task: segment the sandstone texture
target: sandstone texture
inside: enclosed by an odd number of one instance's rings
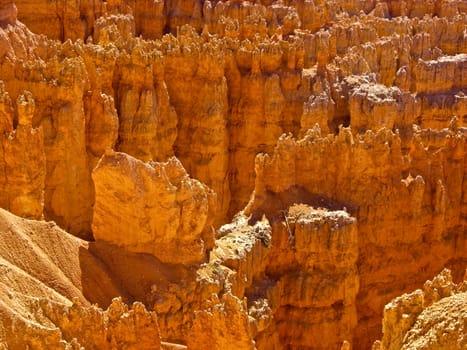
[[[65,232],[52,223],[24,220],[1,209],[0,224],[2,234],[1,251],[1,300],[2,330],[0,334],[0,342],[10,349],[80,349],[80,347],[110,349],[113,342],[129,348],[136,343],[135,329],[141,329],[145,338],[149,337],[145,330],[149,329],[158,336],[157,320],[155,314],[148,313],[142,304],[134,305],[131,310],[119,299],[114,300],[108,310],[104,312],[96,306],[91,306],[90,302],[107,305],[109,298],[124,296],[128,302],[127,292],[120,288],[103,263],[90,252],[89,244]]]
[[[419,289],[409,294],[405,294],[388,303],[384,310],[382,348],[389,349],[464,349],[467,342],[466,337],[467,333],[465,329],[467,317],[466,304],[467,296],[466,291],[467,279],[457,285],[452,281],[451,270],[445,269],[432,280],[425,283],[423,289]]]
[[[204,185],[197,181],[189,178],[185,170],[176,158],[171,158],[165,163],[144,163],[124,153],[107,153],[100,160],[92,174],[95,186],[96,196],[94,207],[93,230],[95,239],[123,247],[132,252],[148,253],[167,263],[191,263],[203,261],[206,250],[213,246],[214,237],[211,225],[214,210],[215,198],[214,193]]]
[[[466,349],[464,274],[467,262],[467,6],[464,0],[297,0],[240,1],[236,0],[80,0],[0,0],[0,270],[0,349],[386,349]]]

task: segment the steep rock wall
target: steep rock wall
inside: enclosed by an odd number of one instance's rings
[[[382,308],[392,297],[413,289],[447,265],[457,277],[465,267],[465,222],[467,215],[465,136],[466,7],[463,1],[187,1],[17,1],[18,14],[12,1],[0,1],[0,124],[2,152],[0,159],[0,206],[25,217],[52,220],[71,233],[93,241],[88,248],[106,266],[125,301],[141,300],[158,312],[161,338],[201,349],[213,338],[218,348],[326,348],[367,347],[380,336]],[[99,303],[107,307],[113,295],[102,294]],[[233,216],[250,201],[242,215]],[[235,329],[228,329],[229,320],[235,320]]]
[[[382,128],[377,134],[369,131],[355,139],[349,129],[341,129],[337,136],[321,137],[318,129],[308,131],[304,139],[296,141],[289,137],[282,136],[273,155],[259,155],[256,161],[257,176],[254,197],[246,209],[246,213],[253,213],[266,204],[271,193],[281,193],[294,186],[301,186],[311,193],[325,196],[343,203],[356,217],[359,224],[359,255],[358,266],[360,278],[360,288],[357,300],[357,308],[360,321],[356,336],[360,341],[377,334],[378,322],[384,302],[397,293],[419,283],[452,260],[465,259],[465,220],[463,214],[463,191],[465,171],[465,130],[421,131],[415,133],[411,142],[411,151],[406,155],[402,153],[400,136]],[[400,275],[400,271],[406,271],[417,278],[408,281]],[[426,251],[432,251],[437,257],[427,256]],[[379,261],[391,262],[380,266]],[[364,346],[357,341],[357,346]]]
[[[123,247],[132,252],[148,253],[167,263],[194,263],[203,260],[206,252],[212,245],[212,238],[211,224],[215,209],[215,194],[198,181],[189,178],[184,169],[176,158],[171,158],[165,163],[145,163],[122,153],[105,153],[92,173],[96,195],[93,220],[93,231],[95,239]]]
[[[385,306],[383,324],[383,337],[380,343],[384,349],[461,349],[466,345],[465,332],[465,322],[467,318],[464,305],[467,297],[465,276],[463,282],[458,284],[453,282],[450,270],[445,269],[432,280],[426,281],[422,288],[411,293],[403,295],[393,300]],[[447,327],[452,332],[444,332]]]

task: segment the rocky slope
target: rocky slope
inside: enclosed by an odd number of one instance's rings
[[[442,331],[443,326],[427,330],[443,309],[460,321],[455,309],[464,302],[461,293],[425,304],[403,331],[396,329],[385,305],[397,296],[416,289],[447,266],[458,283],[467,267],[467,144],[467,6],[463,0],[403,1],[376,0],[250,1],[165,0],[155,1],[51,1],[0,0],[0,207],[4,208],[0,218],[2,272],[0,345],[7,349],[39,348],[75,349],[160,349],[348,349],[369,349],[381,335],[383,348],[421,348],[437,342],[426,335]],[[457,329],[459,323],[447,319],[440,324]]]
[[[375,345],[380,345],[384,349],[463,349],[467,343],[466,337],[467,333],[466,329],[467,313],[465,306],[467,299],[467,275],[464,276],[464,281],[456,285],[452,280],[451,270],[445,269],[431,281],[427,281],[423,286],[423,290],[419,289],[409,294],[405,294],[391,301],[384,309],[383,330],[383,338],[381,342],[376,342]]]
[[[82,241],[58,228],[55,224],[21,219],[1,209],[0,216],[0,228],[2,233],[0,266],[1,270],[1,292],[0,313],[2,317],[2,330],[0,334],[0,340],[7,349],[78,349],[82,346],[89,348],[111,349],[115,344],[120,348],[138,348],[139,337],[143,346],[147,348],[154,348],[160,345],[156,314],[148,312],[141,303],[135,305],[130,309],[116,296],[123,296],[128,303],[128,293],[119,285],[118,281],[92,252],[89,243]],[[106,306],[111,298],[115,298],[105,312],[95,306],[91,306],[91,302]]]

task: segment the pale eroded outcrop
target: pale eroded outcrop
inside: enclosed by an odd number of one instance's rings
[[[397,296],[420,287],[424,281],[448,266],[457,281],[465,269],[467,201],[465,143],[466,100],[467,6],[463,0],[408,1],[340,0],[287,1],[71,0],[44,1],[0,0],[0,206],[20,216],[54,221],[63,229],[92,243],[73,238],[51,224],[7,218],[0,227],[2,282],[0,305],[3,321],[0,336],[12,348],[25,348],[11,326],[28,335],[28,346],[42,348],[137,348],[137,338],[145,342],[139,348],[339,349],[366,349],[380,336],[384,305]],[[462,292],[420,308],[420,292],[408,298],[415,311],[391,328],[388,316],[383,345],[397,348],[407,332],[406,347],[442,346],[440,338],[421,333],[439,334],[442,324],[453,326],[438,310],[454,310],[462,301]],[[140,304],[125,305],[137,300],[158,313],[158,320]],[[436,298],[425,289],[423,303]],[[429,316],[442,321],[429,327]],[[120,294],[123,301],[111,301]]]
[[[425,283],[423,289],[419,289],[409,294],[405,294],[393,300],[385,306],[383,324],[383,337],[381,341],[383,348],[388,350],[397,349],[463,349],[467,343],[465,326],[466,328],[467,313],[465,307],[466,299],[466,280],[456,285],[453,281],[450,270],[445,269],[432,280]]]
[[[1,140],[2,157],[0,161],[1,173],[1,182],[0,206],[19,216],[30,218],[41,219],[43,215],[44,200],[45,168],[44,140],[42,128],[32,128],[32,120],[35,107],[35,103],[31,93],[26,91],[18,97],[15,110],[11,105],[11,101],[7,92],[3,90],[2,94],[3,106],[2,105],[3,133]],[[13,130],[13,122],[16,118],[16,128]],[[0,82],[1,86],[0,90],[4,88],[3,82]],[[12,112],[16,110],[16,117]]]
[[[176,158],[171,158],[165,163],[149,162],[145,163],[126,154],[110,152],[104,155],[93,172],[93,179],[95,186],[96,200],[94,205],[93,230],[95,239],[123,247],[133,252],[150,253],[165,263],[192,263],[202,261],[207,251],[212,245],[213,235],[211,224],[215,208],[215,194],[200,182],[190,178],[180,163]]]

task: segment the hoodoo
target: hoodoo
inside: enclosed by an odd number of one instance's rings
[[[228,0],[80,0],[0,0],[0,350],[51,349],[330,350],[467,349],[467,3],[463,0],[262,0],[248,1]]]

